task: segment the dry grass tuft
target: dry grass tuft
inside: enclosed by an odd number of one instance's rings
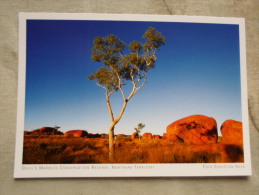
[[[228,145],[220,143],[214,144],[198,145],[179,143],[174,144],[166,140],[138,140],[122,139],[116,140],[115,159],[113,162],[108,160],[108,140],[101,138],[66,138],[62,136],[36,137],[25,136],[24,141],[23,164],[70,164],[75,163],[79,164],[84,163],[211,163],[234,162],[243,162],[243,150],[241,146],[233,145]]]

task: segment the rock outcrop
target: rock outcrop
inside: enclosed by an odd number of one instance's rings
[[[167,133],[163,133],[163,137],[162,135],[163,139],[165,139],[167,138]]]
[[[139,136],[137,132],[134,132],[131,137],[132,140],[137,139],[139,139]]]
[[[30,134],[32,133],[28,131],[24,131],[24,136],[32,135]]]
[[[187,117],[174,122],[167,127],[167,137],[172,139],[186,143],[197,144],[217,143],[218,136],[217,131],[217,125],[215,119],[213,118],[202,115],[193,115],[188,117]]]
[[[174,134],[167,137],[168,142],[169,141],[175,143],[182,143],[185,141],[183,139]]]
[[[151,133],[144,133],[142,137],[142,139],[152,139],[153,137]]]
[[[125,138],[127,136],[123,134],[119,134],[115,136],[117,137],[115,138]]]
[[[67,131],[64,135],[66,137],[86,137],[88,135],[87,131],[83,130],[69,130],[71,131]]]
[[[222,125],[221,127],[222,139],[221,143],[230,144],[243,145],[243,137],[242,122],[237,121],[233,120],[226,120]]]
[[[63,133],[59,131],[55,128],[51,127],[42,127],[39,129],[37,129],[30,132],[29,131],[25,131],[24,134],[25,135],[37,136],[48,135],[63,135]]]
[[[153,135],[153,139],[157,140],[161,139],[161,136],[159,135]]]
[[[227,120],[222,124],[221,129],[222,139],[220,143],[219,143],[221,146],[221,150],[222,162],[244,162],[243,140],[243,133],[242,122],[237,121],[233,120]]]
[[[40,129],[40,134],[43,135],[60,135],[63,134],[56,129],[51,127],[43,127],[41,128]]]

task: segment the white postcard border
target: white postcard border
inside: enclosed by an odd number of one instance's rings
[[[182,16],[160,15],[119,14],[69,13],[20,13],[19,18],[19,58],[18,81],[17,119],[17,125],[16,144],[14,168],[14,178],[41,178],[80,177],[148,177],[197,176],[248,176],[252,174],[251,169],[250,144],[249,133],[247,91],[246,55],[245,30],[245,20],[241,18],[208,17],[198,16]],[[222,24],[235,24],[239,25],[241,77],[242,103],[242,116],[244,139],[244,153],[245,163],[197,163],[159,164],[54,164],[34,165],[22,164],[23,144],[23,131],[20,130],[24,128],[25,97],[26,59],[26,19],[67,20],[99,20],[122,21],[146,21],[169,22],[207,23]]]

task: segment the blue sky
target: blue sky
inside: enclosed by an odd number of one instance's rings
[[[115,129],[115,133],[132,134],[137,124],[141,122],[146,125],[142,132],[148,132],[161,135],[166,132],[167,125],[179,119],[195,114],[202,114],[215,118],[219,128],[224,120],[231,119],[242,121],[241,114],[240,60],[239,53],[239,32],[238,25],[159,22],[131,22],[109,21],[82,21],[50,20],[27,20],[26,98],[25,107],[25,130],[31,130],[45,126],[59,125],[63,132],[74,129],[84,129],[91,133],[108,133],[110,121],[105,99],[104,90],[96,85],[94,81],[88,80],[88,76],[99,69],[103,65],[92,61],[91,56],[91,49],[94,38],[98,36],[106,36],[110,34],[114,34],[127,44],[135,40],[143,42],[142,36],[149,26],[153,26],[166,37],[166,41],[157,54],[156,68],[149,72],[148,82],[130,101],[123,117]],[[121,96],[119,92],[112,97],[112,106],[116,117],[122,105]]]

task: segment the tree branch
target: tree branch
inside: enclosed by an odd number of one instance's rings
[[[136,95],[134,94],[145,85],[147,81],[147,72],[145,72],[145,75],[139,78],[138,81],[134,82],[133,80],[133,87],[131,92],[127,99],[128,100],[129,100],[134,96],[132,95]],[[143,77],[144,79],[144,80],[142,84],[138,87],[136,87],[137,85],[140,81],[140,79],[141,81]]]
[[[110,100],[109,96],[110,97],[109,95],[108,97],[106,93],[106,101],[109,113],[111,121],[112,122],[114,122],[114,117],[111,105]]]
[[[119,56],[116,57],[120,57],[122,60],[126,61],[126,60],[122,53],[120,52],[119,51]]]
[[[107,90],[107,88],[103,86],[98,82],[96,82],[96,85],[106,90]]]
[[[120,89],[124,102],[126,99],[125,94],[121,87],[119,87],[119,91]]]
[[[147,80],[147,72],[145,72],[144,76],[143,76],[138,80],[140,81],[143,77],[144,79],[144,80],[142,84],[138,87],[137,86],[136,91],[138,91],[140,89],[146,84]]]
[[[109,98],[110,98],[110,96],[117,90],[113,89],[112,92],[111,90],[109,94],[107,89],[105,93],[106,95],[106,99]]]
[[[126,108],[128,100],[125,100],[122,108],[119,115],[118,116],[114,121],[115,124],[117,124],[120,120]]]
[[[112,68],[114,72],[115,72],[119,82],[118,86],[115,87],[118,87],[122,95],[124,101],[126,98],[125,99],[125,94],[122,88],[123,82],[122,84],[122,80],[117,70]]]
[[[134,80],[133,71],[135,70],[132,68],[131,67],[130,72],[131,81],[134,87],[136,86]]]
[[[130,94],[127,99],[129,101],[136,92],[136,83],[133,81],[132,80],[133,85],[132,90]]]

